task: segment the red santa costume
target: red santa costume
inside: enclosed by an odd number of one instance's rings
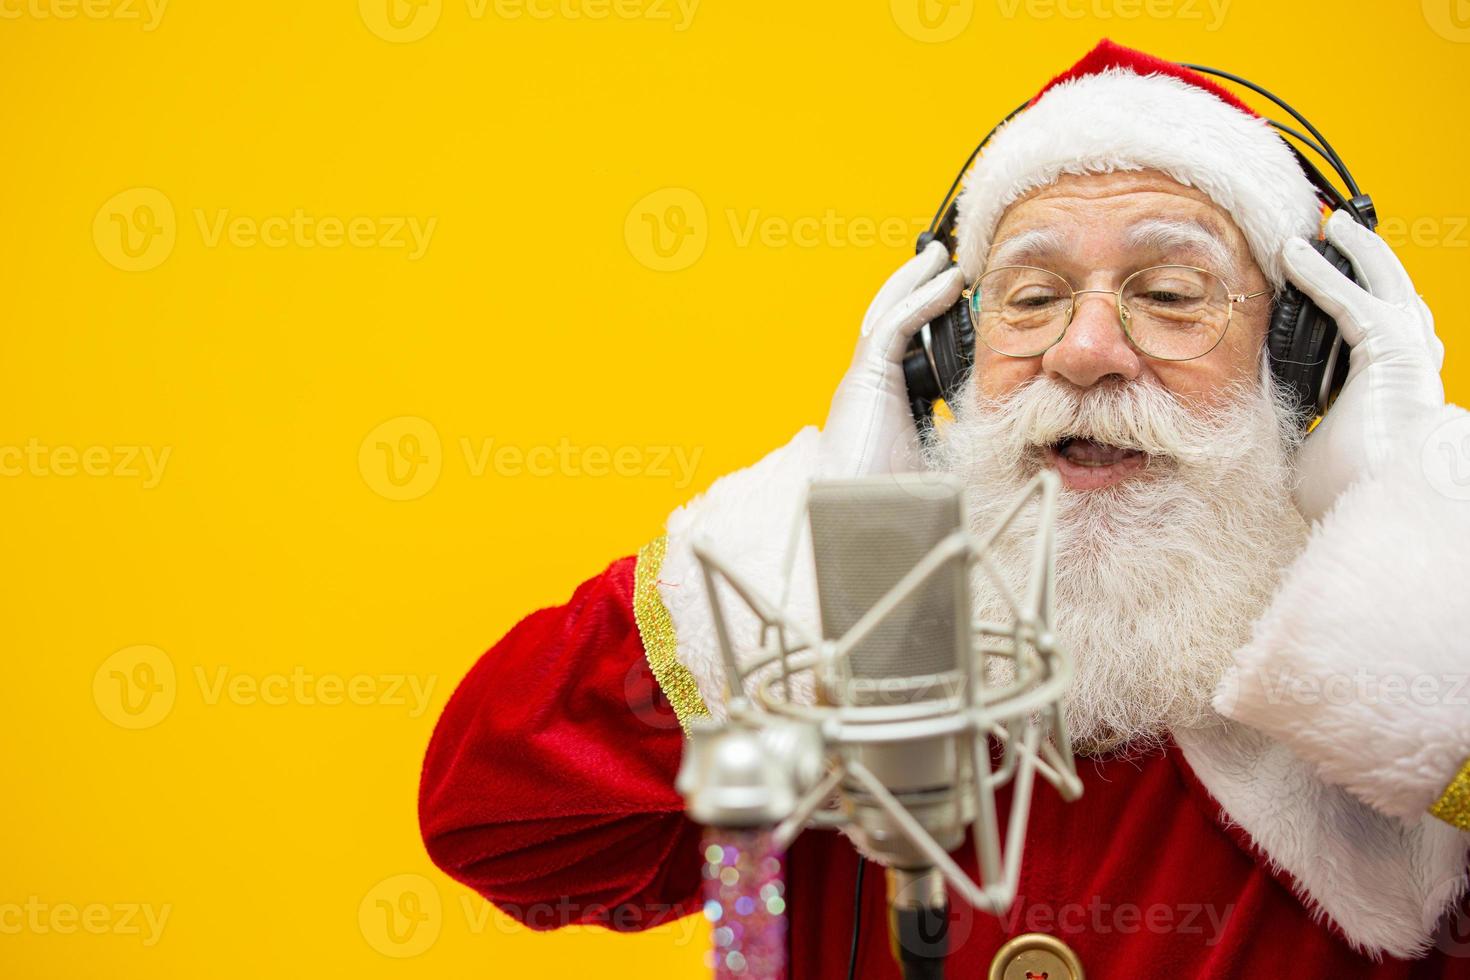
[[[1404,447],[1334,498],[1274,581],[1215,696],[1213,723],[1179,727],[1149,752],[1105,752],[1078,762],[1085,792],[1075,804],[1036,792],[1016,904],[1001,918],[954,906],[949,975],[983,977],[999,947],[1020,932],[1051,933],[1077,952],[1090,977],[1470,977],[1465,881],[1470,808],[1470,640],[1470,502],[1444,491],[1421,457],[1422,437],[1404,435]],[[747,580],[775,585],[784,573],[786,538],[808,480],[826,474],[819,431],[810,427],[748,469],[727,476],[669,518],[665,535],[581,585],[566,605],[530,614],[476,663],[447,706],[427,751],[419,799],[424,842],[437,865],[534,929],[586,922],[637,931],[698,911],[701,838],[673,787],[689,718],[723,712],[725,682],[692,543],[696,535],[729,556]],[[1319,202],[1282,143],[1247,107],[1194,73],[1105,43],[1044,90],[993,142],[967,179],[957,230],[959,267],[974,280],[1005,207],[1061,175],[1153,168],[1198,189],[1233,216],[1267,278],[1279,287],[1283,242],[1318,232]],[[845,977],[858,856],[844,835],[809,830],[794,843],[786,864],[791,977]],[[899,977],[888,950],[881,871],[869,865],[857,975],[869,978]],[[1381,677],[1391,661],[1394,677],[1433,682],[1431,697],[1330,696],[1332,680]],[[1453,425],[1466,413],[1446,405],[1424,424]],[[966,847],[956,857],[973,876],[973,853]]]

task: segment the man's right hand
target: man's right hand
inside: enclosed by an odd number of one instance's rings
[[[834,395],[820,442],[820,476],[828,480],[921,470],[918,433],[910,411],[902,365],[903,354],[913,334],[957,302],[964,282],[959,268],[949,268],[949,255],[942,243],[934,242],[898,269],[879,290],[865,315],[853,359]]]

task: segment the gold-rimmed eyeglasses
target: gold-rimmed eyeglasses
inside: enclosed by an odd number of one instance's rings
[[[988,270],[963,293],[978,337],[988,348],[1008,357],[1038,357],[1062,339],[1073,318],[1078,294],[1103,293],[1115,295],[1120,322],[1130,343],[1146,356],[1169,361],[1183,361],[1205,356],[1219,344],[1229,327],[1235,304],[1269,293],[1270,289],[1244,294],[1232,293],[1222,278],[1208,270],[1182,265],[1161,265],[1136,271],[1124,279],[1118,290],[1076,289],[1058,273],[1032,266],[1003,266]]]

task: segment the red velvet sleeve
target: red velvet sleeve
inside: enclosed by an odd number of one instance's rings
[[[442,869],[533,929],[591,922],[633,932],[696,910],[699,884],[699,828],[684,817],[682,800],[672,787],[683,745],[677,718],[648,668],[633,611],[634,559],[629,556],[581,585],[567,604],[531,613],[479,659],[450,699],[430,741],[421,778],[419,804],[421,831],[431,859]]]

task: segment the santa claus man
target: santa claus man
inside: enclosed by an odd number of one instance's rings
[[[722,713],[726,687],[691,541],[703,536],[753,581],[778,582],[787,533],[808,481],[938,467],[962,477],[976,527],[986,527],[1041,466],[1062,478],[1055,608],[1077,675],[1065,704],[1085,792],[1075,804],[1037,792],[1016,903],[1005,917],[952,911],[950,975],[983,977],[998,949],[1018,933],[1045,932],[1072,949],[1091,977],[1470,976],[1464,893],[1470,809],[1470,508],[1467,413],[1445,404],[1432,317],[1387,244],[1341,212],[1327,216],[1296,159],[1263,119],[1197,73],[1103,42],[997,134],[966,178],[956,232],[957,266],[938,242],[901,267],[876,295],[823,429],[808,428],[750,468],[727,476],[669,518],[665,535],[582,585],[565,606],[532,613],[478,661],[448,704],[427,752],[419,801],[424,840],[437,865],[535,928],[586,922],[640,930],[698,909],[701,838],[673,787],[688,718]],[[843,835],[808,830],[787,855],[791,976],[846,977],[854,914],[876,925],[885,917],[881,882],[852,905],[860,859]],[[1030,330],[1008,333],[1004,315],[980,327],[974,371],[930,445],[914,432],[900,361],[909,336],[969,290],[1017,300]],[[1275,297],[1289,280],[1331,316],[1352,348],[1350,374],[1339,398],[1309,435],[1273,381],[1264,341]],[[1154,328],[1145,306],[1191,290],[1215,296],[1227,313],[1187,349]],[[882,926],[857,933],[856,974],[870,978],[898,976]],[[1355,284],[1306,242],[1322,234],[1352,261]],[[1027,556],[998,556],[1013,573]]]

